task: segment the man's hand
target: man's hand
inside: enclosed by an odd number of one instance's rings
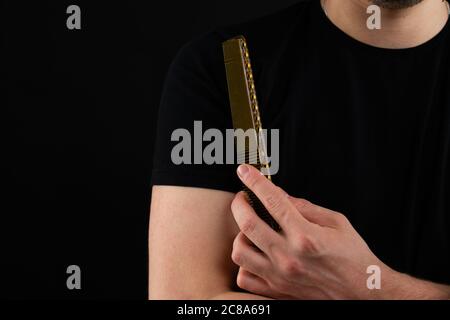
[[[343,214],[319,206],[305,200],[290,197],[280,188],[274,185],[251,166],[243,165],[238,168],[239,178],[255,193],[282,228],[282,232],[277,233],[259,218],[248,203],[244,193],[238,193],[233,201],[231,206],[234,217],[241,231],[236,237],[233,246],[232,259],[240,267],[237,279],[238,286],[253,293],[280,299],[382,299],[410,298],[407,294],[399,295],[403,291],[420,285],[433,298],[447,298],[450,291],[446,286],[436,285],[400,274],[389,268],[376,257]],[[381,289],[369,290],[367,286],[367,268],[373,264],[381,269]]]

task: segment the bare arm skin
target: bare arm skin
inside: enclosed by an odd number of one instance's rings
[[[236,282],[237,266],[231,261],[232,243],[239,230],[233,218],[230,206],[235,194],[222,191],[195,188],[168,186],[153,186],[149,233],[149,299],[258,299],[263,297],[244,293],[232,292]]]

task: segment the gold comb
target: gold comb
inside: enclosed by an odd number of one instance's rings
[[[266,149],[264,143],[262,127],[253,75],[247,43],[243,35],[235,38],[228,40],[223,43],[223,49],[227,80],[230,104],[232,115],[233,126],[235,130],[241,129],[245,132],[250,132],[244,143],[236,143],[236,149],[237,159],[239,163],[243,162],[252,165],[261,171],[264,167],[266,177],[271,181]],[[243,190],[246,194],[250,204],[258,215],[263,220],[276,231],[281,230],[278,224],[273,218],[261,202],[251,190],[244,186]]]

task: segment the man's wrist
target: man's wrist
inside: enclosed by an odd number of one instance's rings
[[[390,300],[443,300],[450,299],[450,287],[415,278],[406,274],[398,272],[387,267],[382,275],[382,285],[380,290],[377,290],[375,299]]]

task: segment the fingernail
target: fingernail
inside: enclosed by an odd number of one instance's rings
[[[242,179],[244,179],[248,172],[249,172],[249,168],[245,165],[240,165],[237,170],[237,172],[238,176]]]

